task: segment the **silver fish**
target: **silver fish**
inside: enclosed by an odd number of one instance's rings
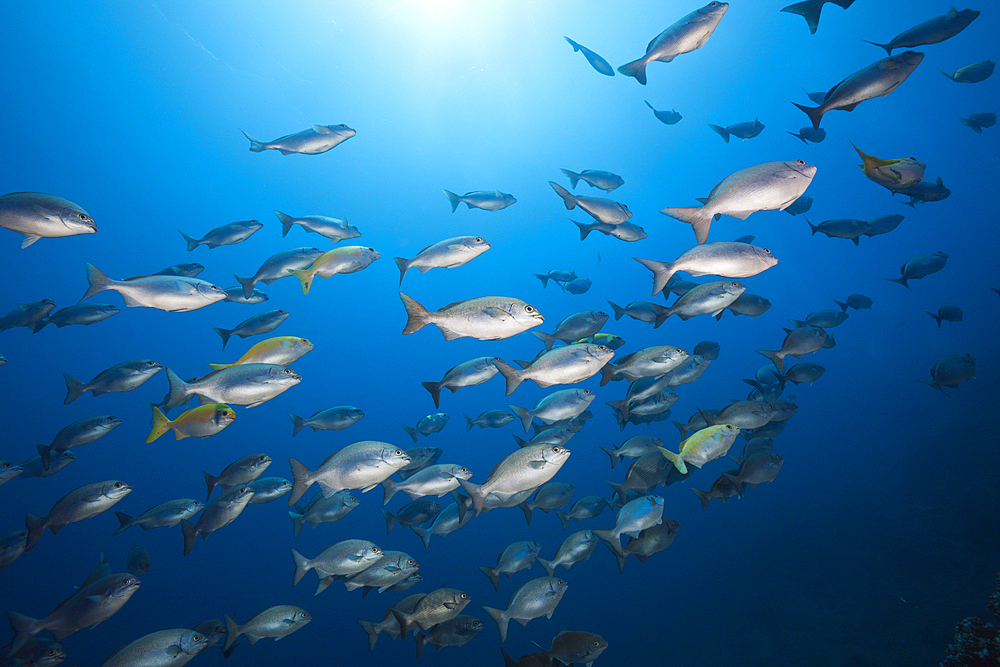
[[[380,594],[398,583],[408,578],[418,570],[420,564],[413,558],[402,551],[384,551],[383,556],[375,564],[344,580],[345,587],[349,592],[362,587],[366,592],[372,588],[377,589]]]
[[[868,41],[868,43],[884,48],[890,56],[895,48],[913,47],[931,44],[939,43],[958,34],[980,15],[979,11],[967,9],[959,11],[952,6],[945,15],[928,20],[899,34],[886,44],[881,44]]]
[[[27,192],[17,192],[0,196],[0,227],[25,235],[20,248],[25,248],[41,238],[54,238],[93,233],[98,231],[96,223],[80,206],[60,197],[43,193]]]
[[[182,529],[185,556],[189,554],[194,544],[196,536],[200,533],[204,540],[214,532],[232,523],[243,511],[249,503],[255,492],[248,486],[233,486],[223,492],[207,505],[196,525],[185,519],[180,522]]]
[[[555,331],[551,334],[535,331],[530,332],[545,344],[545,350],[550,350],[556,341],[562,341],[570,344],[579,339],[591,337],[601,329],[608,319],[608,315],[602,311],[587,310],[575,313],[562,320],[556,327]]]
[[[384,442],[374,441],[361,441],[344,447],[327,458],[316,471],[311,471],[293,458],[289,459],[293,475],[293,488],[287,505],[292,506],[314,482],[319,484],[324,497],[328,498],[338,491],[360,489],[365,492],[377,486],[392,474],[410,462],[411,458],[403,450]]]
[[[288,513],[293,525],[293,537],[297,537],[303,525],[307,523],[315,529],[320,523],[331,523],[339,521],[360,504],[358,500],[348,492],[341,492],[324,499],[321,493],[315,496],[303,507],[296,506],[296,511],[289,511]]]
[[[489,578],[495,590],[499,592],[499,575],[504,574],[508,579],[516,572],[530,568],[537,558],[542,546],[535,541],[519,541],[511,544],[497,556],[497,562],[496,567],[480,566],[479,570]]]
[[[0,331],[16,327],[27,327],[33,333],[40,329],[45,318],[55,307],[55,302],[49,299],[44,299],[26,304],[18,304],[18,308],[0,318]]]
[[[564,512],[556,508],[555,512],[561,523],[563,530],[568,529],[568,521],[571,519],[581,520],[598,516],[601,514],[604,508],[609,506],[609,502],[605,498],[595,495],[591,495],[580,499],[573,504],[568,511]]]
[[[582,530],[568,536],[562,543],[558,549],[555,557],[550,562],[541,558],[537,558],[537,562],[546,570],[548,576],[552,577],[556,567],[561,565],[564,569],[568,569],[572,564],[589,559],[600,539],[590,530]]]
[[[285,494],[290,492],[292,488],[291,482],[286,479],[278,477],[257,478],[246,485],[253,490],[254,494],[251,498],[251,504],[260,504],[272,502]]]
[[[810,227],[813,236],[819,231],[831,238],[841,238],[853,241],[855,245],[859,245],[859,237],[871,231],[871,226],[867,221],[852,219],[836,219],[825,221],[817,225],[813,225],[807,218],[805,218]]]
[[[649,495],[640,497],[625,504],[619,512],[614,528],[609,530],[596,530],[592,531],[596,537],[608,543],[612,548],[616,555],[620,556],[624,555],[619,537],[623,534],[636,538],[642,530],[661,523],[663,508],[663,498],[656,495]]]
[[[430,312],[406,294],[399,292],[400,297],[406,310],[408,319],[402,335],[412,334],[430,323],[437,326],[446,340],[468,337],[484,340],[498,340],[508,338],[544,322],[544,317],[534,307],[517,298],[490,296],[471,299],[451,304],[435,312]]]
[[[506,395],[510,395],[524,380],[531,379],[540,387],[545,388],[560,384],[570,384],[580,382],[600,372],[602,367],[613,357],[614,351],[603,345],[585,343],[567,345],[553,348],[543,354],[520,370],[516,369],[500,360],[494,363],[506,380]]]
[[[743,243],[733,242],[715,242],[698,245],[684,252],[674,262],[663,262],[632,257],[648,268],[653,274],[654,282],[652,294],[656,294],[663,290],[670,278],[678,271],[683,271],[693,276],[716,275],[727,278],[743,278],[756,275],[778,263],[778,259],[767,249]]]
[[[655,109],[649,102],[644,100],[645,104],[653,111],[655,117],[664,124],[672,125],[677,123],[682,119],[682,115],[674,110],[673,109],[669,111]]]
[[[253,407],[273,398],[301,381],[301,376],[294,370],[280,365],[251,363],[234,365],[211,373],[200,379],[189,383],[182,380],[168,367],[166,373],[169,384],[169,392],[161,404],[165,412],[180,404],[189,396],[196,396],[204,403],[220,403]]]
[[[126,392],[135,389],[143,384],[163,368],[159,363],[148,359],[140,359],[121,362],[103,371],[87,383],[82,382],[64,372],[63,376],[67,389],[67,394],[64,400],[64,404],[71,403],[87,391],[91,391],[94,397],[111,392]]]
[[[465,264],[490,249],[491,244],[481,237],[463,236],[451,238],[438,242],[420,250],[414,258],[410,259],[399,257],[394,258],[400,272],[400,286],[409,268],[416,268],[422,273],[426,273],[433,268],[454,268]]]
[[[769,300],[761,296],[744,292],[725,308],[735,315],[746,315],[754,319],[768,310],[772,305]],[[722,320],[723,310],[716,315],[717,320]]]
[[[615,72],[611,65],[603,58],[591,50],[579,44],[567,37],[563,37],[573,48],[574,52],[580,52],[587,60],[596,71],[607,76],[614,76]]]
[[[676,300],[673,305],[663,311],[654,324],[654,328],[658,327],[672,315],[676,314],[684,321],[701,314],[721,315],[722,311],[736,300],[746,289],[745,285],[734,281],[713,281],[699,286],[687,292]]]
[[[429,547],[431,536],[436,534],[443,537],[466,525],[473,517],[473,512],[468,511],[471,502],[468,498],[464,498],[459,502],[453,502],[447,506],[432,519],[429,528],[425,529],[413,524],[409,525],[410,529],[420,538],[426,548]]]
[[[355,246],[343,246],[329,251],[317,258],[310,267],[303,269],[288,269],[289,273],[300,280],[303,294],[308,294],[312,283],[316,276],[326,279],[334,275],[355,273],[364,269],[380,258],[380,254],[371,247]]]
[[[398,638],[400,631],[399,625],[392,613],[393,608],[405,614],[412,612],[415,606],[426,594],[418,593],[407,597],[394,604],[386,612],[381,622],[377,624],[362,620],[357,621],[368,636],[368,648],[371,653],[380,634],[384,631],[392,639]]]
[[[150,275],[165,276],[173,276],[191,278],[197,277],[206,268],[202,264],[195,262],[183,263],[170,266],[156,272]],[[125,280],[134,280],[138,277],[133,277]]]
[[[64,451],[50,459],[50,463],[47,469],[43,467],[41,456],[37,456],[23,462],[21,466],[23,469],[19,476],[22,479],[34,477],[48,477],[58,472],[75,460],[75,454],[71,451]]]
[[[110,415],[101,415],[81,419],[76,421],[60,430],[48,446],[38,445],[37,448],[42,458],[42,464],[44,468],[48,469],[51,457],[71,448],[91,443],[103,437],[123,422],[120,418]]]
[[[223,351],[231,336],[235,335],[241,338],[268,333],[276,328],[290,315],[288,311],[280,309],[263,312],[245,320],[232,329],[212,328],[215,332],[219,334],[223,341]]]
[[[943,269],[948,259],[948,254],[939,251],[938,252],[922,254],[915,257],[906,262],[900,269],[901,277],[892,279],[884,279],[889,281],[898,283],[909,289],[908,280],[919,279]]]
[[[380,482],[384,491],[383,506],[399,491],[406,493],[411,499],[434,495],[440,497],[459,487],[459,479],[471,479],[472,473],[468,468],[454,464],[437,464],[423,469],[411,476],[401,483],[394,482],[391,478]]]
[[[713,217],[717,219],[723,214],[742,220],[757,211],[784,210],[803,194],[810,184],[817,171],[815,166],[807,164],[802,160],[764,163],[740,170],[727,177],[714,188],[700,207],[673,208],[660,209],[661,213],[692,225],[699,245],[706,242]]]
[[[453,214],[456,211],[460,203],[464,202],[469,209],[476,208],[489,211],[496,211],[501,210],[511,205],[517,201],[512,195],[498,191],[472,191],[460,196],[447,190],[442,190],[451,204]]]
[[[471,599],[468,593],[455,589],[447,588],[439,588],[424,596],[416,603],[412,612],[408,613],[403,613],[393,607],[391,611],[399,624],[401,636],[404,640],[411,625],[415,625],[425,632],[435,625],[446,622],[459,615]]]
[[[529,501],[520,502],[518,506],[523,510],[526,521],[530,526],[534,509],[538,509],[546,513],[564,506],[569,502],[575,492],[575,487],[571,484],[559,482],[550,482],[539,487],[535,492],[534,498]]]
[[[646,85],[646,66],[653,61],[671,62],[676,56],[702,48],[711,36],[729,7],[729,3],[713,1],[701,8],[683,17],[655,37],[647,46],[645,55],[639,59],[619,67],[618,71],[627,76],[633,76],[641,85]]]
[[[491,410],[483,413],[474,419],[468,415],[463,413],[467,423],[467,432],[477,425],[481,428],[500,428],[513,421],[514,417],[511,413],[505,410]]]
[[[542,577],[528,582],[516,591],[512,597],[506,610],[483,606],[484,610],[497,624],[502,642],[506,640],[509,620],[513,619],[518,620],[522,625],[526,625],[528,621],[543,616],[550,618],[568,588],[568,584],[563,580],[553,577]]]
[[[60,328],[69,325],[88,325],[102,321],[120,312],[119,308],[110,304],[79,304],[61,309],[38,321],[32,329],[32,333],[36,333],[49,324],[53,324]]]
[[[624,357],[615,365],[606,365],[602,370],[601,387],[609,382],[623,377],[631,383],[642,377],[658,377],[676,368],[687,360],[690,355],[686,350],[673,346],[665,345],[644,348]]]
[[[607,171],[599,170],[584,170],[578,173],[565,169],[559,169],[570,180],[571,188],[575,189],[580,180],[595,188],[610,192],[624,184],[624,180],[621,176]]]
[[[553,422],[576,417],[588,407],[595,397],[594,393],[589,390],[581,389],[567,389],[554,392],[539,400],[532,409],[511,405],[507,406],[521,421],[527,434],[533,419],[537,418],[546,422]]]
[[[241,625],[228,615],[224,616],[226,627],[226,640],[222,650],[227,658],[236,640],[241,634],[246,635],[251,645],[263,638],[272,638],[276,641],[302,628],[312,620],[311,615],[302,608],[291,605],[278,605],[269,608],[257,614]]]
[[[346,219],[340,220],[326,216],[314,215],[295,217],[286,214],[280,211],[274,210],[275,214],[282,226],[282,237],[286,236],[289,231],[296,225],[301,226],[307,233],[315,233],[330,239],[335,243],[343,240],[355,238],[362,236],[361,232],[356,227],[349,224]]]
[[[268,258],[260,267],[254,275],[250,277],[234,274],[237,281],[242,285],[245,297],[249,298],[258,282],[263,282],[268,286],[280,278],[290,277],[289,269],[305,269],[311,266],[316,259],[325,253],[318,248],[298,247],[279,252]]]
[[[607,199],[582,196],[575,196],[556,183],[549,180],[549,184],[563,200],[567,210],[572,210],[578,206],[597,221],[608,224],[620,224],[628,221],[633,215],[626,205]]]
[[[120,293],[127,307],[149,307],[170,312],[186,312],[201,308],[225,299],[225,292],[215,285],[200,279],[181,276],[157,275],[136,277],[128,280],[113,280],[88,262],[86,268],[89,287],[81,302],[103,291],[112,290]]]
[[[645,301],[638,301],[632,302],[623,307],[608,300],[608,304],[612,307],[616,321],[620,320],[622,316],[627,316],[640,321],[653,324],[667,307]]]
[[[311,128],[290,135],[286,135],[269,142],[262,142],[252,137],[244,131],[240,130],[250,142],[250,151],[259,152],[270,149],[278,150],[284,155],[295,153],[312,155],[324,153],[350,138],[356,136],[356,131],[343,124],[325,126],[312,124]]]
[[[477,516],[482,512],[487,496],[495,495],[501,502],[520,492],[533,489],[550,480],[559,470],[569,457],[570,451],[567,447],[559,445],[536,444],[526,446],[510,454],[497,464],[486,481],[480,485],[474,484],[466,480],[459,480],[460,485],[473,501],[473,507]]]
[[[722,138],[725,143],[729,143],[730,135],[745,140],[756,137],[761,133],[765,126],[756,117],[754,122],[742,122],[725,127],[709,124],[708,126]]]
[[[403,424],[404,429],[416,444],[418,435],[428,436],[441,430],[445,427],[451,417],[444,413],[434,413],[425,416],[420,419],[415,427],[410,427]]]
[[[366,415],[358,408],[351,406],[335,406],[320,411],[307,418],[303,418],[292,413],[288,413],[293,425],[293,436],[297,435],[302,429],[308,426],[314,431],[327,430],[340,431],[354,424]]]
[[[169,629],[148,634],[124,646],[116,651],[103,662],[99,667],[182,667],[208,646],[208,641],[205,635],[190,629]]]
[[[800,358],[806,354],[814,352],[823,346],[828,336],[822,328],[807,326],[791,330],[786,336],[779,350],[756,350],[773,362],[779,372],[783,370],[785,356]]]
[[[16,530],[4,534],[0,534],[0,570],[8,566],[23,554],[26,546],[28,533],[27,530]]]
[[[796,215],[807,212],[812,207],[813,199],[807,195],[802,195],[783,210],[791,215]]]
[[[140,526],[143,531],[161,527],[171,527],[177,525],[183,520],[189,519],[205,508],[205,503],[192,499],[182,498],[161,503],[145,511],[137,517],[133,517],[123,512],[114,512],[120,523],[120,527],[111,534],[116,535],[134,526]]]
[[[46,516],[41,518],[31,514],[26,515],[25,522],[28,532],[26,550],[32,550],[46,527],[55,535],[68,524],[91,518],[109,509],[132,491],[132,486],[124,482],[115,479],[82,486],[70,492],[57,501]]]
[[[188,251],[192,251],[200,245],[206,245],[210,250],[223,245],[233,245],[245,241],[257,231],[263,228],[263,224],[256,220],[245,220],[231,223],[212,229],[200,239],[196,239],[180,230],[180,233],[186,242]]]
[[[496,357],[478,357],[457,365],[448,370],[439,382],[422,382],[421,384],[432,396],[435,408],[439,408],[440,393],[442,388],[446,388],[453,393],[463,387],[472,386],[484,383],[498,373],[495,363],[500,358]]]
[[[586,239],[590,232],[597,231],[607,236],[611,236],[620,240],[627,242],[634,242],[647,238],[647,235],[643,228],[630,222],[626,222],[615,225],[596,221],[588,224],[570,220],[580,229],[581,241]]]

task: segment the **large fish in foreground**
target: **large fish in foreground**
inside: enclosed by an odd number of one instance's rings
[[[539,387],[545,388],[559,384],[571,384],[583,381],[601,371],[603,367],[614,356],[614,351],[603,345],[584,343],[556,347],[544,352],[535,360],[519,370],[498,359],[493,363],[506,380],[506,395],[510,395],[524,380],[533,379]]]
[[[168,367],[166,373],[169,384],[169,393],[160,406],[166,412],[183,403],[188,396],[194,396],[204,403],[217,403],[253,407],[273,398],[301,381],[301,376],[295,371],[280,365],[256,363],[234,365],[211,373],[197,381],[186,383]]]
[[[205,635],[195,631],[181,628],[158,631],[139,638],[114,652],[100,667],[182,667],[203,650],[209,647],[209,643]]]
[[[495,467],[486,481],[481,486],[459,478],[459,484],[472,500],[477,517],[482,511],[488,495],[494,495],[502,502],[514,495],[537,487],[549,481],[569,458],[570,450],[564,446],[540,443],[523,447],[507,456]]]
[[[93,233],[98,231],[96,223],[80,206],[57,196],[42,193],[26,192],[17,192],[0,196],[0,227],[23,234],[22,249],[32,244],[40,238],[54,238]]]
[[[215,285],[201,279],[172,275],[158,275],[142,276],[124,280],[113,280],[88,262],[86,268],[89,287],[85,295],[79,301],[82,302],[98,293],[108,290],[119,291],[127,307],[149,307],[170,312],[184,312],[197,309],[225,299],[226,293]]]
[[[764,163],[740,170],[727,177],[713,189],[701,207],[669,208],[660,209],[661,213],[692,225],[699,245],[706,242],[713,218],[717,219],[723,214],[743,220],[756,211],[775,210],[784,210],[803,194],[816,174],[817,168],[801,160]]]
[[[702,48],[711,36],[729,7],[729,3],[713,1],[701,8],[683,17],[655,37],[647,46],[645,56],[619,67],[618,71],[627,76],[633,76],[641,85],[646,85],[646,66],[653,61],[671,62],[676,56]]]
[[[315,155],[328,151],[350,138],[356,135],[356,131],[344,124],[326,126],[314,124],[310,128],[290,135],[286,135],[269,142],[262,142],[252,137],[244,131],[240,130],[251,143],[249,150],[253,152],[259,152],[270,149],[278,150],[284,155],[295,153]]]
[[[777,258],[767,249],[740,242],[714,242],[696,246],[681,254],[674,262],[663,262],[632,257],[653,272],[654,283],[652,292],[653,296],[663,290],[672,276],[679,271],[683,271],[693,276],[716,275],[727,278],[742,278],[756,275],[778,263]]]
[[[433,313],[401,291],[400,296],[406,310],[408,319],[403,331],[403,335],[414,333],[428,324],[436,325],[447,341],[462,337],[469,337],[481,340],[494,340],[505,339],[542,323],[545,319],[536,308],[516,298],[491,296],[471,299],[451,304]]]
[[[406,452],[387,443],[376,441],[362,441],[344,447],[326,459],[316,471],[311,471],[294,458],[289,459],[293,475],[293,488],[288,501],[289,506],[294,505],[314,482],[319,484],[324,497],[328,498],[338,491],[360,489],[367,491],[377,486],[391,475],[409,463],[412,459]]]
[[[831,110],[853,111],[856,106],[864,101],[888,95],[907,79],[924,58],[924,53],[907,51],[899,55],[888,57],[852,74],[837,84],[827,92],[823,101],[816,107],[808,107],[794,103],[793,104],[808,115],[814,129],[818,130],[824,114]]]
[[[32,550],[46,527],[55,535],[68,524],[88,519],[110,508],[132,491],[132,486],[122,481],[110,480],[85,485],[70,492],[57,501],[46,516],[40,518],[31,514],[26,515],[25,522],[28,532],[25,550]]]

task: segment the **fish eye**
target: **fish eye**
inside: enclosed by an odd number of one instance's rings
[[[534,307],[530,305],[525,305],[524,309],[526,313],[531,313],[535,311]]]
[[[368,251],[374,252],[374,248],[368,247],[370,248],[367,248]]]
[[[798,160],[797,159],[796,164],[804,166],[806,164],[804,160]]]
[[[467,593],[462,593],[460,597],[462,599],[468,599],[469,597]]]
[[[123,486],[124,485],[120,482],[116,482],[114,485],[114,488],[122,488]]]
[[[291,374],[291,369],[284,368],[283,371],[286,374]]]
[[[554,453],[558,453],[562,451],[562,448],[559,446],[554,446],[552,450]]]
[[[127,578],[122,581],[122,585],[127,586],[132,584],[133,583],[133,579],[129,578]]]
[[[593,645],[595,648],[600,646],[600,642],[599,642],[595,640],[593,643]]]
[[[475,242],[477,243],[481,243],[486,242],[484,241],[486,240],[481,237],[476,237]]]
[[[13,467],[13,464],[10,462],[5,462],[3,466],[5,468],[9,468]]]
[[[397,449],[396,451],[395,449],[395,455],[400,456],[404,455],[405,453],[401,450]]]
[[[598,350],[599,350],[603,351],[609,349],[604,345],[603,344],[598,346]]]

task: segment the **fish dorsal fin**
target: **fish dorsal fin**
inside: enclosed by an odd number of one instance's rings
[[[467,302],[465,301],[460,301],[458,302],[454,302],[440,308],[439,308],[437,312],[440,313],[461,305]]]
[[[320,134],[331,134],[331,130],[326,126],[315,124],[310,125],[315,133]]]
[[[708,200],[713,199],[716,195],[718,191],[728,178],[725,179],[714,187],[708,196]]]
[[[945,15],[947,20],[952,21],[958,18],[958,10],[953,6],[951,6]]]
[[[939,176],[936,180],[936,184],[943,187],[944,186],[942,178]]]

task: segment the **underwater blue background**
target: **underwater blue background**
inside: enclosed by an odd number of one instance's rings
[[[741,282],[774,305],[761,317],[672,319],[660,329],[626,318],[603,327],[628,341],[616,356],[654,345],[719,341],[723,352],[697,383],[679,387],[674,419],[742,397],[764,358],[754,350],[780,347],[783,325],[859,292],[875,300],[833,331],[838,347],[805,357],[828,368],[818,383],[787,389],[801,409],[775,443],[786,462],[777,480],[703,512],[687,485],[706,490],[729,463],[714,461],[684,482],[658,490],[681,530],[672,547],[620,572],[602,545],[589,560],[557,572],[570,586],[553,617],[513,626],[503,648],[515,658],[567,629],[597,632],[611,644],[597,664],[756,665],[933,665],[940,660],[958,619],[983,612],[998,566],[998,324],[996,211],[997,127],[976,135],[957,118],[998,108],[997,79],[959,85],[938,74],[997,56],[998,18],[993,3],[958,37],[920,48],[926,59],[893,94],[823,118],[826,141],[808,146],[788,134],[809,122],[793,105],[886,55],[861,39],[881,42],[948,9],[947,1],[859,0],[847,11],[828,3],[815,36],[777,0],[735,0],[704,49],[648,67],[649,84],[597,74],[562,38],[567,35],[617,65],[639,58],[649,40],[700,3],[670,2],[37,2],[8,7],[3,22],[4,192],[37,191],[63,196],[87,209],[101,230],[93,235],[41,240],[21,251],[19,235],[0,230],[2,312],[45,297],[70,306],[86,292],[85,261],[116,278],[148,274],[181,262],[203,263],[201,278],[228,288],[278,250],[297,246],[334,247],[296,226],[285,239],[271,210],[347,218],[364,236],[340,243],[370,245],[383,257],[363,272],[316,281],[307,296],[293,279],[259,287],[270,300],[254,306],[224,303],[184,314],[126,307],[109,291],[90,300],[118,305],[123,312],[96,325],[2,332],[3,457],[20,463],[67,424],[89,415],[116,414],[125,423],[100,441],[74,450],[78,460],[54,477],[11,481],[0,488],[0,533],[21,528],[26,512],[42,516],[71,489],[104,479],[125,479],[135,490],[113,508],[134,515],[170,498],[203,498],[203,470],[214,474],[245,453],[265,452],[275,460],[265,475],[290,477],[289,455],[314,468],[338,448],[367,438],[413,447],[402,428],[437,410],[421,383],[474,356],[531,359],[541,346],[527,333],[502,341],[444,340],[432,326],[406,337],[393,256],[413,257],[421,248],[454,235],[483,235],[493,248],[463,267],[408,273],[401,289],[429,308],[491,294],[519,297],[542,311],[546,333],[573,312],[650,299],[651,276],[632,256],[669,261],[695,243],[689,226],[657,213],[664,206],[688,206],[737,169],[768,161],[802,159],[817,166],[810,221],[905,214],[896,231],[853,243],[811,234],[803,217],[772,210],[712,224],[711,241],[751,234],[781,260],[775,268]],[[74,590],[106,553],[116,572],[136,538],[153,558],[140,590],[116,617],[64,640],[69,665],[98,665],[116,648],[144,634],[235,613],[238,622],[276,603],[302,605],[316,620],[284,640],[238,647],[230,664],[408,664],[415,646],[382,637],[370,656],[357,619],[376,621],[404,594],[348,594],[338,582],[313,599],[313,574],[293,589],[290,546],[311,557],[339,540],[360,537],[416,557],[424,580],[411,593],[448,585],[466,590],[485,629],[465,647],[430,650],[420,660],[437,665],[502,664],[496,630],[480,606],[500,606],[541,568],[518,573],[495,593],[481,572],[511,541],[535,539],[548,560],[565,537],[555,516],[537,513],[529,527],[518,509],[490,511],[425,550],[416,535],[397,527],[387,538],[376,489],[345,520],[292,536],[285,501],[255,506],[183,557],[179,528],[111,534],[118,524],[111,511],[51,534],[0,574],[0,607],[40,619]],[[257,341],[280,335],[306,336],[316,348],[293,365],[303,382],[253,410],[237,407],[237,421],[214,438],[176,441],[169,434],[147,446],[150,407],[167,393],[163,371],[134,392],[82,398],[66,406],[62,372],[84,380],[125,359],[151,358],[188,378],[235,359]],[[527,382],[506,398],[500,377],[440,398],[451,423],[417,444],[444,448],[442,461],[467,465],[478,483],[513,447],[519,425],[465,432],[463,414],[534,403],[549,392]],[[573,455],[553,480],[574,483],[577,495],[604,494],[625,475],[599,450],[638,434],[658,435],[675,451],[679,435],[669,422],[619,429],[604,402],[623,397],[626,386],[589,379],[595,417],[568,443]],[[589,221],[582,211],[567,212],[546,181],[569,185],[558,169],[609,169],[626,182],[608,196],[581,183],[575,193],[625,202],[649,237],[632,245],[595,233],[582,242],[570,219]],[[910,208],[862,175],[849,140],[876,157],[917,157],[952,190],[951,198]],[[358,135],[322,156],[251,153],[240,129],[266,141],[313,124],[347,123]],[[960,352],[976,356],[979,377],[944,395],[920,383],[939,357]],[[243,244],[187,252],[178,229],[197,237],[222,224],[253,217],[266,226]],[[287,412],[303,415],[347,403],[368,415],[347,430],[292,434]],[[276,307],[292,314],[273,334],[221,344],[214,331]],[[499,212],[450,208],[441,191],[502,190],[518,203]],[[912,256],[940,250],[950,254],[946,269],[904,288],[888,282]],[[586,294],[569,295],[532,277],[558,267],[594,280]],[[756,117],[767,127],[758,138],[724,144],[706,124],[729,125]],[[925,313],[947,303],[963,308],[965,320],[939,328]],[[658,122],[643,101],[684,115],[676,126]],[[614,519],[607,513],[569,528],[610,528]],[[223,664],[214,648],[194,658],[198,665]]]

